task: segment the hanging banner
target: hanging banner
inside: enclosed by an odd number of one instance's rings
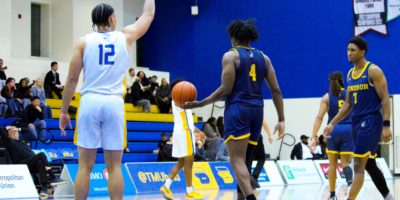
[[[373,30],[377,32],[385,35],[387,34],[386,19],[386,11],[385,0],[353,0],[355,28],[355,35],[359,35],[369,30]]]
[[[387,3],[388,4],[387,7],[387,21],[390,21],[400,16],[400,0],[388,0]]]

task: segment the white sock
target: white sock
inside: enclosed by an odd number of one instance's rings
[[[194,191],[193,187],[186,187],[186,190],[187,194],[194,192]]]
[[[169,189],[170,189],[171,183],[172,185],[172,180],[169,178],[168,178],[165,183],[164,186]]]

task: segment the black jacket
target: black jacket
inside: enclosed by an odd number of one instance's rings
[[[0,128],[0,135],[6,149],[10,155],[12,161],[16,164],[23,163],[27,160],[35,156],[34,152],[31,149],[28,145],[20,140],[13,140],[8,137],[8,133],[6,129],[4,128]]]
[[[53,81],[54,81],[54,75],[52,71],[50,71],[46,74],[44,83],[46,86],[50,86],[61,85],[61,83],[59,77],[59,73],[57,72],[55,73],[56,77],[55,76],[56,80],[55,85]]]
[[[302,157],[303,155],[301,141],[300,143],[296,144],[293,149],[290,156],[291,160],[294,160],[295,157],[297,160],[302,160]]]
[[[27,123],[27,124],[35,122],[36,119],[44,120],[43,112],[40,112],[31,104],[24,109],[23,120],[23,122]]]

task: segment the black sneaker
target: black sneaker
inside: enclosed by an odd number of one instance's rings
[[[67,183],[68,182],[64,180],[59,178],[56,178],[50,182],[50,183],[51,186],[55,186],[62,185]]]
[[[251,185],[253,189],[260,188],[260,186],[258,182],[254,176],[251,176],[250,179]]]

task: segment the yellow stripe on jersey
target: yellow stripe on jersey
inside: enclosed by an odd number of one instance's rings
[[[128,144],[127,137],[127,123],[126,116],[125,105],[124,108],[124,122],[123,120],[124,125],[123,125],[124,127],[123,132],[124,130],[123,135],[123,141],[124,139],[123,144],[123,148],[126,149],[127,147],[127,142]]]
[[[377,157],[377,156],[376,152],[373,156],[371,152],[372,151],[369,151],[363,154],[356,154],[352,155],[355,157],[359,157],[359,158],[370,156],[368,157],[373,159]]]
[[[254,145],[256,146],[258,143],[258,141],[255,141],[249,140],[249,144]]]
[[[361,72],[356,76],[354,74],[354,69],[353,67],[352,74],[352,79],[355,80],[360,78],[364,73],[366,69],[370,62],[366,62]]]
[[[239,54],[236,48],[232,48],[229,50],[234,51],[238,56]]]
[[[187,153],[188,155],[186,156],[190,156],[193,155],[193,144],[192,140],[191,131],[190,131],[187,119],[186,113],[187,112],[183,111],[181,112],[180,112],[183,124],[183,129],[184,129],[186,133],[186,137]]]
[[[77,116],[75,121],[76,123],[74,132],[74,136],[73,140],[75,145],[78,145],[78,126],[79,112],[80,108],[78,106],[77,111],[76,117]]]
[[[235,140],[239,140],[244,139],[250,137],[250,133],[240,136],[236,137],[232,135],[230,135],[227,139],[226,138],[224,142],[226,143],[230,140],[232,139]]]

